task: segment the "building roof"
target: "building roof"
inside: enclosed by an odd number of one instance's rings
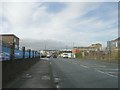
[[[116,40],[120,41],[120,37],[119,36]]]
[[[0,36],[14,36],[14,37],[19,39],[16,35],[12,34],[0,34]]]
[[[120,37],[119,37],[116,39],[111,41],[114,42],[120,41]]]

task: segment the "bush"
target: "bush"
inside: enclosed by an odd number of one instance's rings
[[[76,56],[76,58],[82,58],[82,53],[80,52],[75,54]]]

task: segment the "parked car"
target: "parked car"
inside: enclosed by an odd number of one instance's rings
[[[57,55],[53,55],[53,58],[57,58]]]
[[[40,52],[40,57],[44,58],[44,57],[48,56],[47,55],[46,51],[42,50]]]
[[[50,58],[52,56],[49,54],[47,54],[47,58]]]

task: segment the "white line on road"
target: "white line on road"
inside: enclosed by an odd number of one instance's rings
[[[89,68],[89,67],[84,65],[80,65],[80,66],[85,68]]]
[[[117,67],[116,69],[104,68],[94,68],[97,69],[107,71],[117,71],[118,73],[118,71]]]
[[[98,72],[103,73],[105,74],[106,73],[100,70],[94,69]]]
[[[118,71],[117,67],[116,69],[109,69],[105,68],[107,69],[103,69],[106,70]]]
[[[110,76],[118,78],[117,77],[119,76],[112,75],[108,73],[105,73]]]
[[[102,70],[95,69],[96,71],[104,74],[108,75],[112,77],[117,77],[117,76],[109,74],[109,73],[101,71]]]
[[[109,73],[113,73],[114,74],[119,72],[107,72]]]

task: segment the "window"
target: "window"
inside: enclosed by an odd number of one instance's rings
[[[17,42],[17,40],[18,39],[14,38],[14,42]]]

